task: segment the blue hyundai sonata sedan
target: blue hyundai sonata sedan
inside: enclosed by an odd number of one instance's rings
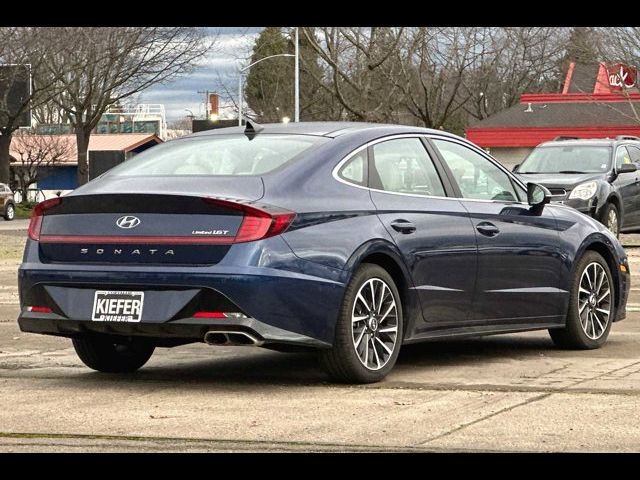
[[[313,349],[332,378],[347,382],[378,382],[394,367],[401,345],[435,339],[548,329],[554,343],[563,348],[591,349],[604,345],[613,322],[624,319],[630,281],[627,257],[618,240],[599,222],[563,205],[549,205],[550,194],[543,186],[523,183],[482,150],[461,138],[441,131],[405,126],[358,123],[315,123],[248,125],[193,134],[149,149],[66,196],[41,202],[34,211],[19,277],[21,311],[18,321],[22,331],[70,337],[80,359],[89,367],[102,372],[129,372],[144,366],[156,347],[171,347],[189,343],[259,346],[285,351]]]

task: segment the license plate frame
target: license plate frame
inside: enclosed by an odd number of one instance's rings
[[[94,299],[92,309],[91,321],[100,322],[113,322],[136,323],[141,322],[144,306],[144,291],[138,291],[96,290],[94,294]]]

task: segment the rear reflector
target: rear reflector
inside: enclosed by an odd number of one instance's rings
[[[56,197],[51,199],[41,202],[34,207],[32,213],[28,230],[28,236],[33,240],[39,241],[40,237],[40,233],[44,212],[49,209],[60,204],[63,199]]]
[[[245,314],[238,312],[222,312],[204,311],[200,311],[193,314],[193,318],[249,318]]]
[[[28,312],[37,313],[52,313],[52,309],[48,307],[40,306],[30,306],[26,307]]]
[[[199,311],[201,312],[196,312],[193,316],[193,318],[226,318],[223,312],[219,312]]]

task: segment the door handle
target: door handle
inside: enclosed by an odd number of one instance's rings
[[[490,237],[493,237],[499,234],[500,232],[499,228],[493,224],[489,222],[482,222],[476,225],[477,231],[483,235]]]
[[[391,227],[395,230],[401,233],[406,234],[412,233],[416,231],[416,228],[414,224],[406,220],[398,219],[391,222]]]

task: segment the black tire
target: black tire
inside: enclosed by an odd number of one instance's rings
[[[11,203],[10,203],[6,206],[4,214],[4,218],[6,221],[10,221],[14,219],[15,217],[15,206]]]
[[[607,203],[603,210],[602,216],[600,222],[606,227],[618,238],[620,233],[620,216],[619,211],[615,204],[611,203]],[[614,215],[616,220],[615,221],[615,227],[611,226],[610,215]]]
[[[564,328],[554,329],[549,329],[549,333],[555,345],[561,348],[582,350],[599,348],[606,342],[611,328],[612,320],[615,315],[615,304],[613,300],[615,296],[615,287],[609,267],[606,261],[599,253],[588,250],[578,262],[574,271],[570,295],[566,324]],[[595,262],[600,265],[606,274],[610,292],[608,298],[610,303],[610,313],[606,320],[603,333],[596,339],[590,338],[586,333],[580,317],[580,284],[584,270]],[[591,309],[590,305],[586,305],[585,309]],[[604,314],[599,318],[604,321]]]
[[[79,358],[87,367],[101,372],[112,373],[123,373],[136,371],[146,363],[154,352],[155,346],[143,341],[139,339],[135,339],[129,342],[121,344],[116,344],[106,339],[86,337],[88,338],[76,338],[72,339],[74,348]]]
[[[387,271],[377,265],[365,263],[358,267],[346,288],[342,306],[339,313],[336,325],[334,342],[332,348],[320,352],[320,361],[331,378],[337,381],[347,383],[370,383],[377,382],[383,379],[395,365],[403,339],[403,317],[400,296],[394,281]],[[354,342],[352,315],[359,290],[367,282],[373,279],[378,279],[384,282],[393,296],[396,306],[396,333],[395,342],[385,363],[380,369],[371,369],[365,366],[358,356]],[[378,330],[377,335],[383,335]],[[367,336],[367,343],[371,337]],[[375,346],[375,338],[372,342]]]

